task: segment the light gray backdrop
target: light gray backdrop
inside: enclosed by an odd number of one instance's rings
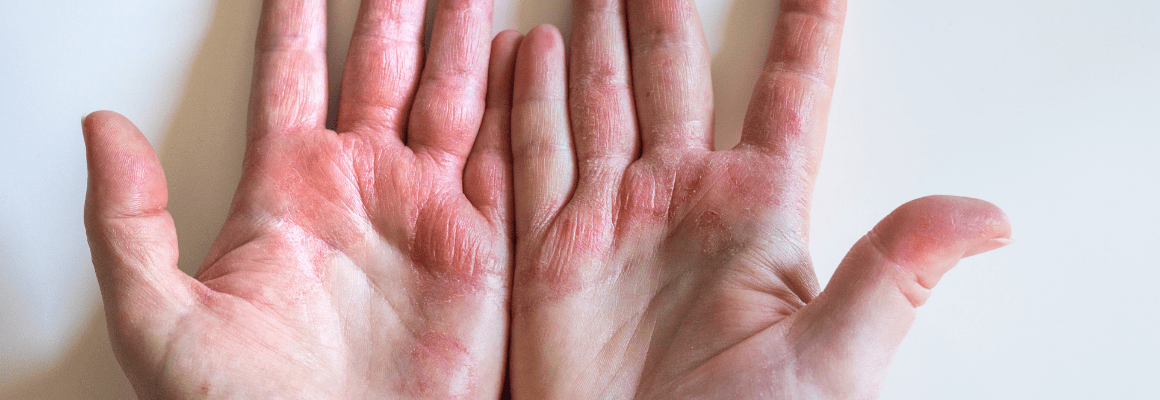
[[[1160,289],[1160,210],[1160,3],[1148,0],[981,0],[975,1],[851,0],[825,159],[817,187],[811,247],[823,283],[854,241],[897,205],[928,193],[981,197],[1002,206],[1013,220],[1015,245],[965,261],[941,281],[894,362],[884,399],[1160,399]],[[132,393],[111,354],[81,221],[86,174],[79,120],[91,110],[114,109],[132,118],[152,140],[168,173],[171,209],[179,228],[183,270],[195,270],[220,226],[239,174],[258,0],[6,0],[0,12],[0,399],[119,399]],[[748,95],[765,53],[777,0],[698,1],[713,54],[719,149],[735,144]],[[496,27],[526,30],[541,22],[567,24],[567,0],[497,0]],[[357,6],[356,0],[331,0],[331,66],[341,65]]]

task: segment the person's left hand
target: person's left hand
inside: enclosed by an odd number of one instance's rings
[[[807,247],[813,185],[822,151],[845,9],[845,0],[783,0],[765,68],[754,91],[738,147],[713,152],[713,105],[708,52],[692,0],[574,0],[571,61],[566,63],[561,34],[549,27],[534,28],[523,41],[516,64],[512,130],[516,197],[517,255],[513,292],[511,383],[515,398],[542,399],[632,398],[637,399],[863,399],[876,397],[890,360],[933,286],[960,258],[1009,244],[1010,226],[1003,212],[984,200],[935,195],[904,204],[857,243],[822,292]]]
[[[423,39],[425,0],[364,0],[346,67],[337,131],[326,130],[325,0],[265,0],[259,37],[243,174],[226,225],[194,279],[177,270],[178,246],[160,163],[144,136],[125,118],[110,112],[93,113],[84,122],[90,172],[86,224],[116,356],[141,398],[478,398],[498,396],[503,386],[512,249],[510,156],[508,134],[512,66],[519,35],[505,31],[490,45],[492,74],[488,75],[491,0],[440,0],[425,69]]]

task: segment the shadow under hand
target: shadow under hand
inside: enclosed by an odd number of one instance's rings
[[[562,34],[566,48],[570,42],[571,14],[571,1],[565,0],[524,0],[519,2],[516,29],[525,34],[536,26],[547,23],[556,26]]]
[[[135,394],[114,357],[110,344],[103,311],[99,307],[92,315],[89,322],[79,340],[56,366],[32,380],[5,393],[0,393],[0,399],[23,400],[54,400],[77,399],[109,400],[134,398]]]
[[[184,271],[191,274],[197,270],[221,228],[240,177],[244,147],[254,41],[261,1],[219,0],[216,5],[211,24],[206,32],[198,54],[193,58],[184,94],[176,109],[159,153],[169,187],[169,209],[176,223],[181,255],[179,266]],[[103,309],[97,306],[77,343],[55,367],[0,395],[3,400],[64,399],[118,400],[135,398],[135,394],[114,357],[109,340]]]
[[[218,2],[211,25],[205,36],[201,49],[192,64],[184,97],[173,116],[171,126],[164,139],[160,157],[166,174],[169,191],[169,210],[176,224],[181,255],[178,266],[189,275],[197,271],[223,224],[234,192],[239,182],[244,148],[254,43],[261,2],[224,0]]]
[[[740,142],[744,119],[756,81],[762,70],[773,34],[774,25],[779,9],[779,0],[736,0],[723,24],[724,32],[722,41],[712,58],[712,68],[715,114],[715,149],[731,149]],[[707,25],[713,21],[703,21]]]

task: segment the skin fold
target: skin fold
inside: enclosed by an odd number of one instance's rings
[[[837,0],[783,0],[767,61],[753,94],[739,147],[718,151],[711,149],[713,118],[709,55],[692,0],[575,0],[569,62],[559,33],[551,26],[536,27],[525,38],[517,55],[512,129],[517,249],[512,311],[511,385],[514,399],[670,399],[693,398],[748,399],[875,399],[890,361],[930,289],[960,258],[1009,244],[1010,228],[1004,213],[990,203],[961,197],[931,196],[902,205],[854,246],[824,291],[819,287],[807,249],[810,199],[824,140],[826,120],[834,85],[845,4]]]
[[[423,41],[425,0],[363,0],[344,72],[336,130],[326,130],[325,0],[264,0],[256,56],[243,175],[225,225],[200,270],[191,278],[177,269],[178,246],[160,162],[144,136],[124,116],[102,110],[83,122],[90,174],[85,220],[115,354],[141,399],[381,398],[652,399],[709,398],[859,399],[876,397],[892,357],[934,284],[961,258],[1010,244],[1010,225],[1001,210],[979,199],[931,196],[903,204],[856,243],[824,290],[819,286],[808,251],[809,212],[834,84],[845,5],[841,0],[782,0],[769,56],[753,95],[738,148],[713,150],[713,112],[708,52],[692,0],[575,0],[570,55],[557,29],[541,25],[524,37],[508,30],[491,39],[491,0],[439,0],[428,48]]]

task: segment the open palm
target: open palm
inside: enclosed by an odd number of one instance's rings
[[[738,148],[721,151],[711,149],[713,118],[707,51],[692,0],[575,0],[570,64],[566,63],[561,36],[551,27],[536,28],[523,40],[516,64],[512,131],[517,249],[513,294],[511,378],[515,398],[871,398],[876,396],[890,359],[932,286],[962,257],[1007,244],[1010,232],[1005,216],[996,207],[978,200],[945,196],[922,198],[899,208],[856,244],[823,292],[817,285],[807,247],[810,199],[822,149],[845,6],[841,0],[783,0],[766,68],[758,80]]]
[[[86,219],[116,352],[139,395],[146,398],[382,398],[401,397],[466,398],[498,396],[503,382],[512,255],[511,181],[508,133],[512,66],[520,35],[505,31],[490,45],[490,1],[440,1],[429,52],[423,49],[424,1],[363,1],[347,64],[337,131],[326,130],[325,0],[267,0],[263,6],[244,172],[227,221],[204,264],[193,279],[177,270],[178,249],[160,164],[143,136],[124,117],[108,112],[95,113],[84,120],[91,173]]]

